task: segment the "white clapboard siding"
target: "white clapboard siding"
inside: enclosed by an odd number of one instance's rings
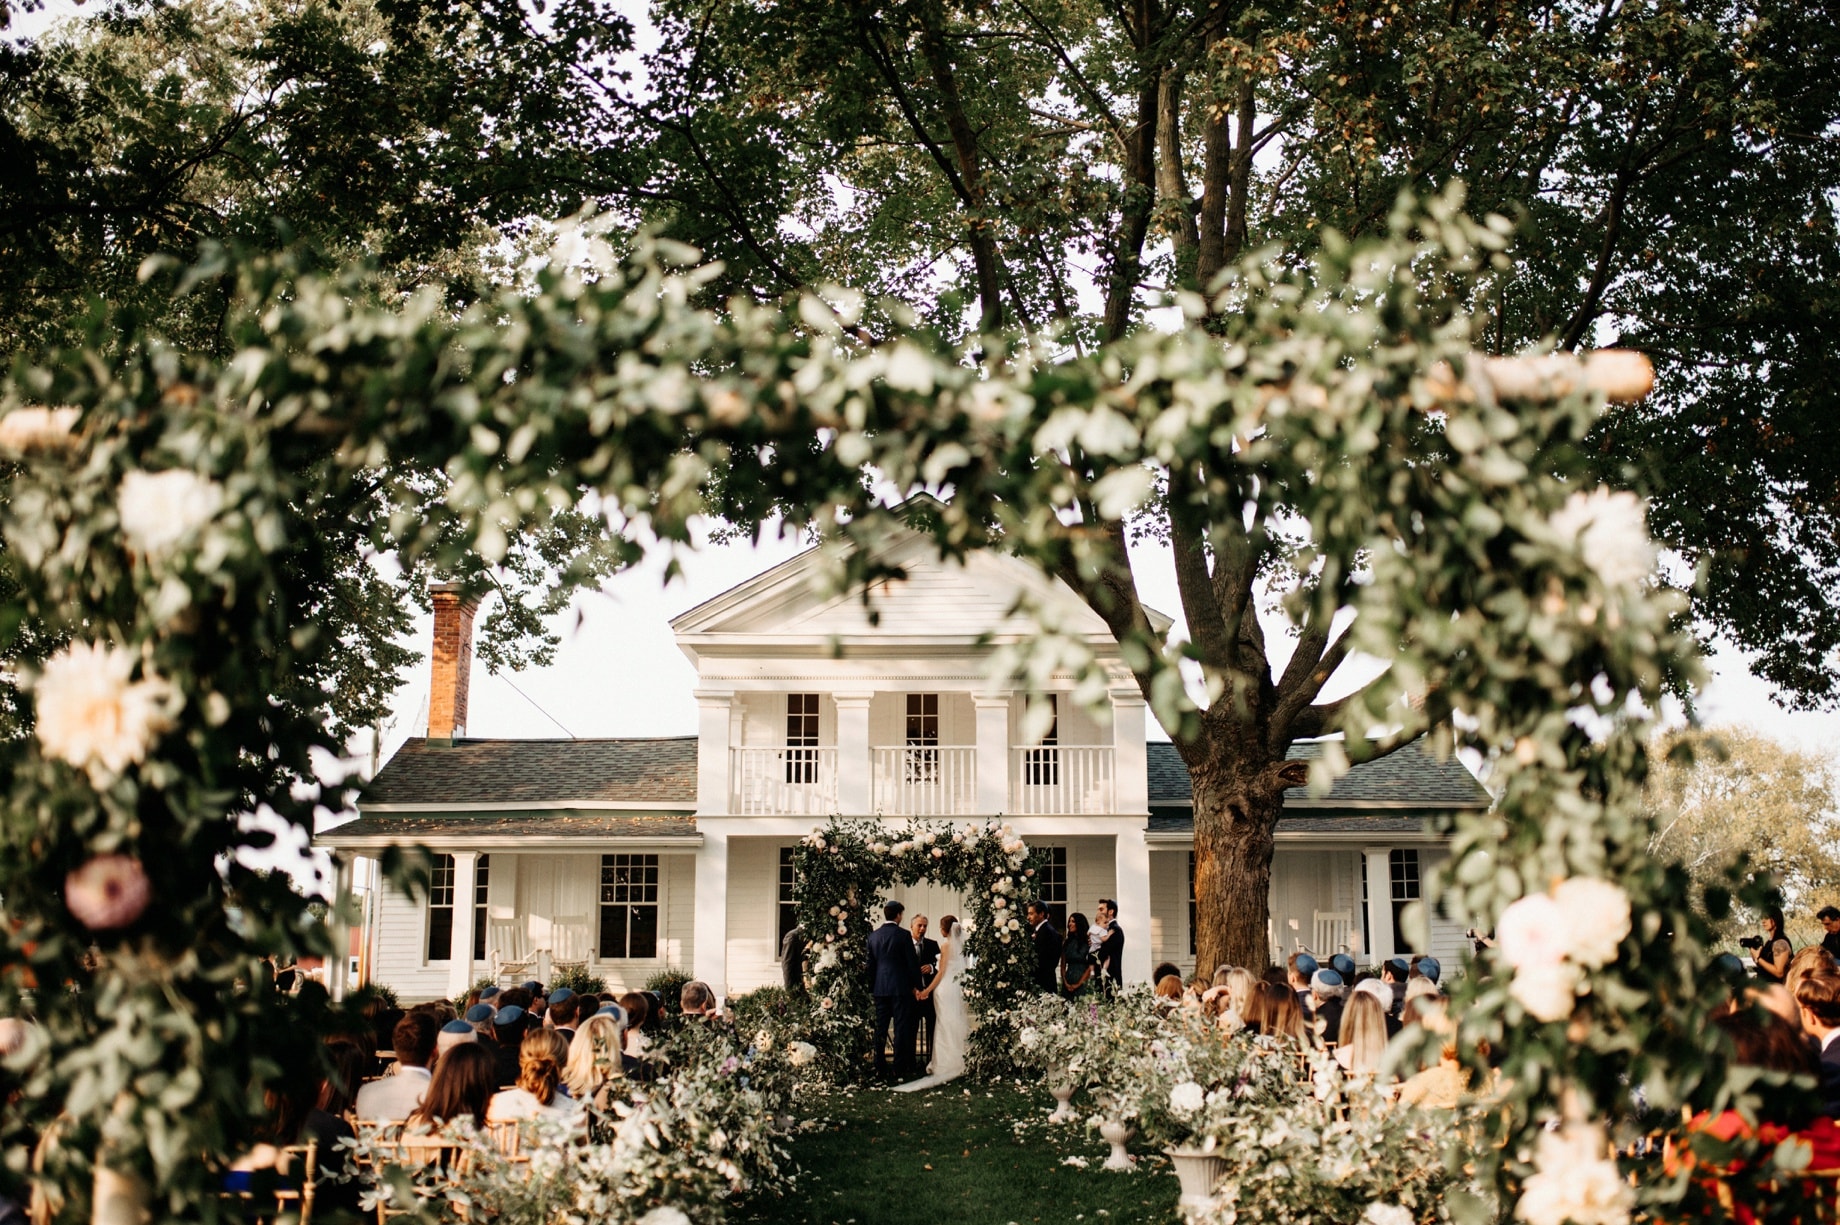
[[[413,900],[384,880],[378,898],[375,979],[394,990],[405,1004],[446,997],[448,993],[450,963],[446,960],[431,962],[426,959],[427,919],[425,900]]]
[[[1465,924],[1433,913],[1430,918],[1431,954],[1440,961],[1443,972],[1442,981],[1447,982],[1463,965],[1472,951],[1472,946],[1466,935]],[[1427,849],[1421,849],[1421,871],[1427,879],[1434,867],[1442,866],[1449,860],[1448,851]]]
[[[726,926],[727,993],[734,995],[783,981],[777,958],[778,857],[781,846],[792,845],[792,838],[730,838],[728,853],[729,893]]]
[[[1151,959],[1153,965],[1167,961],[1180,965],[1185,975],[1192,973],[1193,957],[1189,952],[1188,919],[1188,851],[1153,851],[1150,855],[1151,909]]]

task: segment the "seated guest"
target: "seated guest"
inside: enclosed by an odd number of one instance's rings
[[[1404,959],[1395,957],[1384,962],[1381,968],[1382,981],[1387,985],[1391,994],[1391,1003],[1388,1009],[1388,1015],[1396,1019],[1400,1016],[1406,997],[1407,982],[1411,975],[1410,967]]]
[[[1184,992],[1182,981],[1178,974],[1169,974],[1157,980],[1154,991],[1159,1007],[1174,1007],[1181,1002]]]
[[[1411,958],[1410,968],[1412,972],[1421,974],[1435,984],[1439,984],[1441,976],[1441,964],[1436,958],[1428,955],[1422,955]]]
[[[316,1144],[316,1202],[324,1209],[347,1213],[358,1212],[359,1183],[349,1175],[350,1154],[338,1144],[356,1133],[343,1119],[320,1108],[320,1101],[338,1105],[346,1090],[337,1082],[347,1070],[355,1070],[364,1052],[346,1043],[328,1044],[326,1052],[333,1066],[329,1075],[310,1065],[284,1069],[281,1078],[264,1089],[266,1117],[254,1132],[255,1147],[234,1163],[224,1182],[225,1191],[242,1192],[294,1186],[281,1149],[293,1145]]]
[[[507,1007],[516,1006],[528,1013],[534,997],[529,989],[522,987],[514,987],[501,992],[496,1000],[492,1001],[495,1008],[501,1010]]]
[[[1840,909],[1832,905],[1827,905],[1818,910],[1815,916],[1822,926],[1824,933],[1821,944],[1840,965]]]
[[[1406,982],[1404,998],[1407,1003],[1420,998],[1442,998],[1442,994],[1436,983],[1421,974],[1412,974]]]
[[[1357,982],[1350,998],[1351,1005],[1354,996],[1363,996],[1373,998],[1381,1007],[1387,1033],[1389,1038],[1398,1033],[1401,1026],[1399,1021],[1388,1013],[1393,996],[1392,988],[1384,981],[1370,976]]]
[[[1367,1079],[1375,1078],[1380,1071],[1388,1040],[1386,1015],[1379,995],[1373,992],[1356,990],[1349,999],[1340,1021],[1340,1037],[1335,1054],[1336,1061],[1352,1076]],[[1376,980],[1370,980],[1378,987],[1385,988]]]
[[[1817,971],[1832,973],[1836,972],[1836,965],[1830,953],[1820,945],[1808,945],[1792,954],[1783,985],[1793,998],[1796,993],[1797,987],[1802,977]]]
[[[389,1075],[361,1086],[356,1096],[355,1113],[360,1120],[398,1122],[406,1119],[419,1104],[428,1086],[431,1074],[429,1068],[437,1041],[437,1031],[433,1017],[425,1013],[412,1011],[396,1024],[392,1037],[396,1061]],[[470,1028],[461,1023],[460,1028],[470,1036]]]
[[[697,1018],[708,1020],[720,1019],[716,1007],[716,1001],[712,988],[699,980],[693,980],[684,984],[680,991],[680,1012],[685,1019]]]
[[[581,997],[568,988],[559,988],[548,996],[548,1008],[544,1022],[563,1036],[566,1041],[571,1041],[575,1035],[575,1029]]]
[[[496,1009],[491,1003],[481,1002],[468,1009],[463,1018],[465,1022],[473,1026],[482,1039],[490,1041],[494,1038],[492,1022],[496,1014]]]
[[[1311,979],[1312,1010],[1317,1044],[1324,1045],[1337,1042],[1347,989],[1341,974],[1332,967],[1317,970]]]
[[[1174,975],[1180,982],[1181,975],[1179,966],[1169,962],[1159,963],[1155,969],[1150,980],[1153,984],[1160,984],[1163,978]]]
[[[1248,1027],[1259,1036],[1293,1043],[1300,1048],[1308,1044],[1306,1026],[1295,996],[1288,987],[1268,982],[1258,982],[1254,987],[1248,1007]]]
[[[489,1125],[538,1117],[569,1119],[579,1113],[582,1104],[561,1090],[561,1074],[568,1057],[568,1048],[554,1030],[533,1029],[523,1037],[519,1053],[519,1072],[515,1085],[495,1092],[488,1106],[486,1120]]]
[[[651,1043],[644,1030],[649,1019],[650,1002],[646,994],[629,992],[617,999],[617,1005],[625,1020],[623,1040],[623,1066],[626,1076],[645,1079],[644,1055]]]
[[[1317,960],[1308,953],[1298,952],[1288,957],[1286,978],[1290,988],[1295,994],[1306,1021],[1313,1021],[1314,1017],[1310,987],[1311,979],[1319,967]]]
[[[453,1047],[438,1062],[421,1103],[407,1120],[409,1127],[431,1131],[449,1123],[464,1119],[480,1130],[485,1126],[488,1107],[496,1088],[496,1062],[490,1047],[476,1041]]]
[[[498,1088],[508,1088],[517,1081],[521,1046],[528,1027],[528,1016],[520,1006],[513,1004],[499,1009],[492,1019],[495,1047],[494,1054],[497,1065]]]
[[[1329,958],[1329,967],[1335,970],[1342,978],[1344,985],[1352,987],[1356,977],[1358,968],[1351,956],[1345,953],[1338,953]]]
[[[466,1044],[477,1044],[480,1040],[476,1029],[462,1020],[453,1020],[444,1025],[437,1035],[435,1047],[435,1062],[455,1047]],[[434,1064],[430,1064],[431,1075]]]
[[[626,1017],[616,1004],[612,1013],[597,1013],[582,1023],[571,1045],[563,1079],[571,1098],[593,1112],[595,1117],[590,1122],[590,1140],[599,1140],[597,1121],[611,1117],[613,1100],[621,1095],[626,1082],[623,1051]]]
[[[1218,1007],[1216,1012],[1221,1028],[1228,1033],[1238,1032],[1246,1026],[1253,993],[1258,981],[1247,969],[1234,967],[1228,971],[1223,985],[1215,989],[1219,994],[1217,1000]]]
[[[1210,984],[1210,988],[1224,987],[1230,974],[1234,971],[1235,967],[1223,964],[1217,966]]]
[[[1441,1048],[1438,1063],[1411,1076],[1401,1084],[1397,1100],[1403,1105],[1429,1109],[1455,1109],[1469,1092],[1470,1073],[1459,1060],[1456,1026],[1446,1026],[1446,1039]],[[1426,1022],[1434,1019],[1427,1015]]]
[[[1840,975],[1832,972],[1815,972],[1802,975],[1797,985],[1795,996],[1803,1030],[1815,1040],[1823,1090],[1822,1094],[1825,1113],[1831,1117],[1840,1115]]]
[[[356,1096],[374,1056],[357,1043],[341,1038],[328,1040],[325,1051],[329,1066],[327,1074],[322,1078],[315,1111],[341,1119],[351,1112]]]

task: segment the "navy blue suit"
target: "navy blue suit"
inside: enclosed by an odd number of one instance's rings
[[[886,1070],[884,1051],[891,1023],[894,1031],[893,1073],[897,1079],[909,1077],[913,1071],[917,1017],[915,992],[920,989],[920,963],[913,939],[897,922],[889,921],[876,929],[868,939],[867,971],[876,1009],[873,1054],[874,1071],[881,1076]]]

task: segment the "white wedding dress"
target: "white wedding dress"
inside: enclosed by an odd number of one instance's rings
[[[969,1019],[961,985],[964,961],[955,939],[941,941],[941,956],[945,969],[931,996],[935,1011],[933,1034],[933,1055],[926,1077],[895,1087],[897,1092],[913,1092],[943,1084],[964,1075]]]

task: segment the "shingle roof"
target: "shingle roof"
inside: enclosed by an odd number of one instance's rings
[[[1287,809],[1357,808],[1377,804],[1440,810],[1461,807],[1487,807],[1491,797],[1464,765],[1453,757],[1440,762],[1422,741],[1376,760],[1357,764],[1335,782],[1328,796],[1316,797],[1299,788],[1288,793]],[[1153,741],[1146,745],[1149,799],[1152,806],[1192,803],[1192,789],[1187,768],[1172,743]],[[1306,743],[1291,746],[1288,757],[1307,761],[1321,756],[1320,744]]]
[[[697,740],[693,737],[561,740],[461,739],[449,747],[432,746],[423,738],[410,738],[373,779],[360,800],[361,809],[384,804],[437,804],[461,806],[484,803],[546,805],[591,802],[655,803],[667,807],[694,807],[697,782]]]
[[[318,834],[321,841],[381,837],[417,841],[454,837],[531,836],[595,839],[630,837],[694,837],[697,832],[694,820],[686,817],[593,812],[579,813],[494,813],[471,816],[391,814],[358,818]]]

